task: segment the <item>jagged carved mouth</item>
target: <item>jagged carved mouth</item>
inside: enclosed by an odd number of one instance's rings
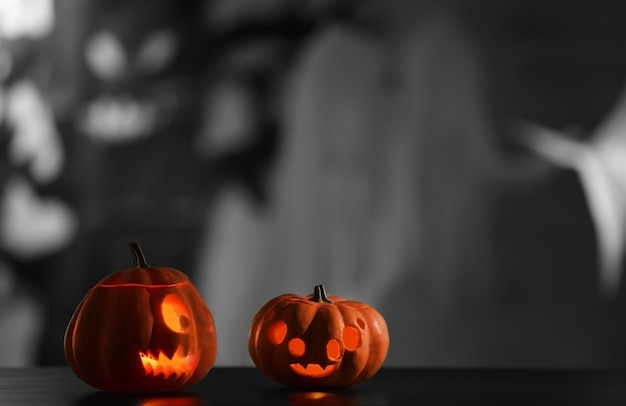
[[[336,364],[331,364],[323,367],[319,364],[310,363],[305,366],[299,363],[290,364],[291,369],[299,375],[316,378],[321,378],[329,375],[333,373],[336,368]]]
[[[156,357],[151,351],[139,352],[139,355],[146,374],[155,376],[162,375],[166,379],[173,375],[177,377],[184,375],[191,375],[195,370],[198,364],[200,357],[199,353],[194,355],[190,354],[185,355],[180,345],[171,358],[167,357],[161,350]]]

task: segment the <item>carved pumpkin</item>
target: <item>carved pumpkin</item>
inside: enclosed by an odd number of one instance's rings
[[[131,242],[130,246],[134,262],[133,268],[116,272],[106,277],[89,290],[75,311],[67,327],[64,342],[65,355],[69,364],[78,377],[93,387],[113,392],[158,392],[178,390],[198,382],[209,372],[215,360],[217,344],[213,316],[198,292],[185,274],[173,268],[148,266],[138,244]]]
[[[256,366],[268,377],[280,383],[295,387],[343,387],[356,384],[374,375],[382,365],[388,351],[389,337],[385,319],[372,307],[357,301],[351,301],[335,296],[327,296],[322,285],[317,285],[312,295],[306,296],[291,294],[285,294],[272,299],[259,310],[252,322],[249,335],[249,349],[250,355]]]

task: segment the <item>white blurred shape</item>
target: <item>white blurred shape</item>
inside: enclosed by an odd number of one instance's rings
[[[100,79],[112,81],[121,77],[127,68],[127,57],[124,49],[118,38],[110,32],[106,31],[100,31],[92,36],[87,43],[84,56],[88,67],[92,73]]]
[[[250,135],[254,133],[254,109],[251,92],[245,85],[237,82],[227,82],[216,85],[212,90],[206,103],[204,115],[204,127],[197,141],[197,147],[203,154],[217,154],[230,152],[245,145],[250,140]]]
[[[143,70],[150,73],[157,72],[165,68],[169,62],[173,59],[179,47],[179,40],[171,30],[162,29],[156,32],[147,38],[140,48],[136,57],[136,64]]]
[[[103,96],[88,104],[81,119],[81,128],[86,135],[96,142],[107,144],[120,144],[139,141],[150,136],[157,125],[157,118],[156,107],[150,103],[142,103],[128,97],[115,97]]]
[[[210,308],[220,309],[215,318],[216,329],[229,338],[221,342],[216,364],[221,365],[230,364],[251,365],[251,361],[246,351],[249,325],[256,310],[275,293],[270,284],[281,284],[273,274],[272,281],[259,281],[259,265],[266,261],[267,250],[271,248],[271,239],[267,230],[271,220],[260,215],[251,202],[248,201],[243,191],[237,188],[229,188],[215,203],[215,207],[210,219],[210,227],[212,231],[206,249],[202,251],[200,262],[207,265],[202,267],[211,271],[201,275],[198,285]],[[237,305],[231,292],[243,292]]]
[[[54,9],[52,0],[0,0],[0,36],[11,39],[23,37],[40,38],[49,34],[54,25]]]
[[[0,241],[3,248],[18,257],[28,259],[51,253],[65,246],[75,235],[77,227],[77,219],[69,207],[59,200],[49,198],[45,199],[37,195],[30,184],[23,177],[15,176],[9,179],[5,187],[4,199],[1,203],[0,220],[1,227],[0,232]]]
[[[599,258],[599,282],[601,291],[609,297],[614,295],[619,287],[623,257],[626,241],[626,92],[623,92],[613,109],[587,142],[579,141],[562,132],[534,123],[522,122],[520,126],[519,140],[531,150],[558,166],[575,170],[578,174],[582,184],[596,232]]]
[[[17,83],[11,88],[6,102],[8,119],[15,131],[9,149],[9,156],[14,164],[28,164],[32,175],[37,182],[48,182],[57,176],[62,167],[64,159],[64,152],[54,124],[50,107],[44,100],[34,84],[26,79]]]

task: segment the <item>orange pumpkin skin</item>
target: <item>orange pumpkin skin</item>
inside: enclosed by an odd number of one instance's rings
[[[216,333],[212,314],[196,289],[185,274],[173,268],[153,267],[147,264],[138,245],[130,244],[135,263],[132,268],[114,273],[106,277],[88,291],[71,318],[64,337],[65,356],[74,373],[89,385],[106,391],[131,393],[175,391],[195,384],[209,372],[215,360],[217,348]]]
[[[279,383],[298,388],[327,388],[351,386],[372,377],[382,365],[386,357],[389,344],[389,336],[386,323],[381,314],[369,305],[356,301],[351,301],[335,296],[326,296],[322,285],[317,285],[313,295],[303,296],[292,294],[285,294],[272,299],[257,312],[251,324],[248,344],[250,356],[259,370],[268,377]]]

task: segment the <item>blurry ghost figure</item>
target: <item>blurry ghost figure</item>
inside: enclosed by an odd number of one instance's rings
[[[621,96],[610,113],[588,141],[579,140],[565,131],[554,130],[532,122],[521,122],[519,128],[518,141],[526,146],[540,156],[557,166],[575,170],[580,178],[595,227],[598,248],[599,288],[606,297],[613,297],[618,293],[622,276],[622,269],[626,247],[626,91]]]
[[[384,307],[399,283],[415,287],[433,301],[446,304],[463,285],[481,292],[487,289],[491,270],[489,236],[484,235],[489,188],[504,164],[489,139],[490,130],[483,115],[473,55],[452,23],[437,15],[424,19],[389,49],[347,30],[327,29],[311,44],[299,66],[283,106],[286,118],[283,151],[271,185],[272,209],[260,213],[241,201],[237,191],[224,195],[218,204],[210,240],[215,243],[206,252],[206,298],[225,312],[217,328],[233,340],[221,344],[218,362],[250,363],[244,349],[247,325],[240,324],[271,296],[286,292],[305,293],[317,283],[324,283],[329,291]],[[411,325],[395,325],[405,312],[390,315],[395,339],[412,332]],[[402,82],[397,86],[389,86],[389,68]],[[390,352],[391,362],[399,362],[405,354]]]
[[[515,359],[525,324],[540,331],[550,319],[538,316],[556,295],[534,296],[543,289],[535,273],[506,268],[513,261],[528,261],[523,250],[510,256],[516,238],[504,240],[498,221],[511,191],[535,190],[545,184],[550,168],[541,159],[528,155],[512,160],[511,150],[504,149],[503,130],[488,101],[484,62],[479,46],[450,12],[437,8],[395,17],[401,22],[384,35],[371,37],[350,29],[326,29],[311,43],[294,73],[282,109],[286,121],[283,148],[270,188],[272,207],[260,212],[235,189],[219,198],[203,262],[209,270],[203,284],[208,300],[223,309],[225,317],[217,321],[220,330],[234,339],[222,344],[218,363],[250,363],[244,351],[246,327],[237,320],[249,318],[268,297],[286,292],[304,293],[316,283],[324,283],[329,291],[375,304],[388,318],[392,340],[388,364],[468,365],[497,362],[506,354]],[[523,291],[518,299],[505,298],[509,291]],[[561,310],[557,306],[548,313],[552,317]],[[561,280],[556,271],[548,277]]]
[[[149,34],[137,50],[129,49],[124,46],[126,42],[117,36],[115,32],[104,29],[93,34],[85,45],[84,56],[88,68],[96,79],[112,84],[122,83],[137,72],[147,76],[165,69],[175,56],[180,46],[176,34],[169,30],[157,28],[155,32]],[[104,94],[90,103],[83,114],[81,125],[83,132],[96,142],[113,143],[121,143],[144,137],[150,136],[156,129],[158,114],[164,113],[147,100],[140,101],[126,93],[131,91],[127,89],[123,94]]]
[[[273,296],[290,291],[305,293],[317,283],[324,282],[330,291],[347,295],[360,289],[359,266],[362,242],[354,232],[364,235],[358,225],[366,226],[361,216],[366,214],[361,206],[369,204],[368,173],[362,171],[369,162],[370,131],[362,118],[370,116],[377,99],[376,79],[381,67],[382,55],[365,43],[337,32],[325,32],[308,48],[294,73],[295,78],[283,104],[290,119],[285,123],[283,152],[270,187],[271,208],[261,211],[245,201],[245,197],[236,188],[224,194],[217,204],[209,240],[212,244],[206,252],[204,263],[211,272],[206,274],[206,299],[222,309],[217,328],[232,339],[221,343],[217,362],[232,364],[249,364],[250,360],[245,351],[248,325],[239,321],[249,319],[260,305]],[[351,74],[343,69],[348,59],[358,60],[360,71]],[[326,116],[335,109],[344,117]],[[336,223],[346,216],[358,216],[346,219],[350,224]],[[335,212],[331,202],[337,203]]]
[[[192,22],[186,27],[183,19],[193,17],[193,2],[183,6],[162,1],[157,4],[145,4],[150,9],[145,12],[142,20],[135,21],[142,6],[137,4],[129,5],[113,2],[101,4],[102,12],[95,16],[93,26],[87,35],[82,52],[86,70],[90,83],[87,89],[87,104],[78,118],[79,129],[95,142],[109,144],[131,143],[151,136],[162,129],[177,111],[192,107],[198,100],[198,88],[188,87],[189,81],[200,72],[203,65],[202,54],[192,45],[200,39],[195,37],[197,28]],[[193,56],[196,51],[197,69],[195,74],[183,60]]]

